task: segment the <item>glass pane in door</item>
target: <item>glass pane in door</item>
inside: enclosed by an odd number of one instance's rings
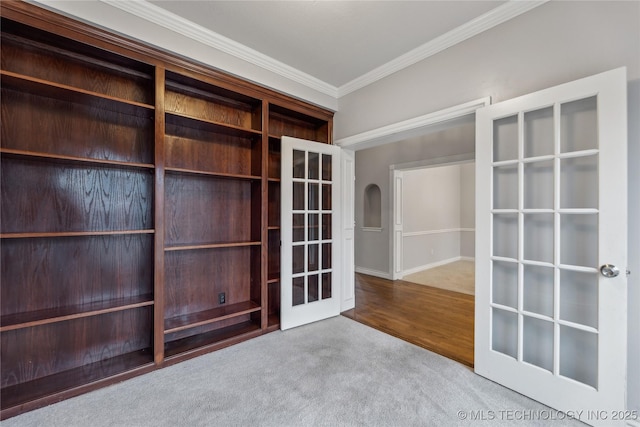
[[[312,151],[294,150],[292,170],[292,203],[293,209],[292,216],[293,234],[292,249],[293,299],[294,305],[306,305],[331,298],[332,292],[332,193],[333,189],[332,168],[332,155]]]
[[[597,388],[598,303],[599,159],[597,129],[597,98],[591,98],[557,104],[496,120],[493,124],[492,187],[491,313],[491,348],[524,363]]]

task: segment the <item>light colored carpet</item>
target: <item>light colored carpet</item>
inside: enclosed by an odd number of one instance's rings
[[[459,292],[471,295],[475,295],[475,262],[461,260],[408,275],[404,276],[402,280],[423,285]]]
[[[338,315],[334,318],[283,332],[279,331],[145,375],[3,421],[2,427],[58,426],[62,427],[141,426],[297,426],[485,426],[514,425],[514,420],[508,418],[518,411],[529,414],[553,414],[549,408],[476,375],[463,365]],[[528,422],[520,425],[568,426],[581,425],[576,420],[555,418]]]

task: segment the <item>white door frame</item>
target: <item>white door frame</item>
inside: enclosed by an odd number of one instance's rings
[[[341,154],[342,184],[341,196],[342,216],[342,258],[343,262],[342,267],[341,299],[340,306],[340,313],[355,308],[355,264],[354,249],[355,227],[354,201],[355,185],[355,153],[351,150],[343,149]]]
[[[386,144],[399,142],[414,137],[424,135],[440,127],[447,127],[449,121],[462,118],[474,113],[478,109],[490,105],[491,97],[485,97],[417,117],[347,137],[336,140],[335,144],[345,149],[357,151]],[[435,160],[441,162],[446,158],[439,158],[395,165],[390,171],[390,199],[393,203],[394,194],[398,192],[394,190],[394,169],[398,170],[424,167]],[[388,273],[385,278],[396,280],[399,276],[395,274],[397,261],[394,257],[394,236],[390,234],[389,239],[391,243],[389,249],[390,260]],[[352,216],[356,200],[352,197],[350,202],[348,198],[343,199],[343,206],[350,206]],[[456,160],[446,160],[449,161],[463,161],[475,158],[475,152],[461,155],[469,157]],[[391,218],[389,232],[394,233],[394,219]],[[351,269],[351,277],[355,268],[352,262]],[[401,260],[398,265],[402,268]],[[353,284],[348,285],[353,288]],[[454,158],[457,156],[448,156]]]
[[[403,175],[405,171],[431,168],[435,167],[450,166],[468,163],[475,160],[475,151],[459,155],[447,156],[413,162],[390,165],[390,172],[389,199],[391,203],[391,213],[389,221],[389,229],[392,235],[389,241],[389,255],[391,271],[391,280],[397,280],[402,279],[404,275],[403,254],[403,239],[404,235],[403,226]]]

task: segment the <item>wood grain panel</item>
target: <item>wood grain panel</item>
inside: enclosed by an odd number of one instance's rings
[[[252,156],[258,156],[258,161],[260,153],[256,151],[256,146],[260,145],[256,138],[246,138],[230,136],[171,124],[167,124],[165,142],[166,166],[212,172],[257,176],[261,174],[260,167],[254,167],[255,161]]]
[[[104,369],[108,368],[108,361],[119,356],[151,348],[151,307],[144,307],[130,310],[56,323],[30,328],[9,331],[1,333],[1,347],[2,363],[0,370],[2,388],[31,381],[83,366]],[[86,376],[91,377],[97,373],[86,371]],[[103,365],[91,365],[102,360]]]
[[[77,45],[77,43],[46,33],[41,36],[49,39],[45,42],[33,41],[20,36],[4,33],[1,52],[2,69],[50,81],[129,100],[153,105],[153,88],[151,74],[152,68],[133,61],[122,58],[119,62],[134,66],[130,69],[123,67],[118,68],[106,64],[103,58],[110,56],[106,52],[96,49],[85,47],[82,55],[68,50],[67,45]],[[12,28],[6,28],[3,20],[3,31],[12,31]],[[133,68],[144,69],[144,74]],[[15,30],[20,33],[20,28]]]
[[[48,164],[40,161],[2,158],[2,207],[2,233],[36,232],[132,230],[153,228],[152,202],[153,188],[153,175],[146,171],[107,168],[97,166]]]
[[[281,285],[279,281],[269,283],[268,288],[268,310],[269,316],[277,316],[279,319],[280,307],[280,299],[281,299],[280,295]]]
[[[276,179],[280,179],[281,175],[281,142],[278,138],[269,137],[268,162],[268,178]]]
[[[153,119],[149,117],[138,117],[85,105],[58,100],[2,88],[1,115],[3,125],[1,131],[3,148],[71,156],[92,159],[144,163],[153,164]]]
[[[279,279],[280,275],[280,241],[281,239],[280,230],[276,229],[271,229],[273,230],[269,230],[268,236],[268,279],[271,280],[275,279]]]
[[[281,203],[281,187],[279,182],[275,182],[271,181],[268,185],[268,225],[273,227],[280,226],[281,220],[281,211],[280,207]]]
[[[193,79],[186,76],[171,72],[167,72],[166,77],[165,106],[166,111],[185,115],[206,120],[258,131],[262,130],[261,119],[261,101],[223,88],[211,85],[203,81]]]
[[[125,235],[120,236],[77,237],[22,239],[8,239],[3,241],[0,250],[2,255],[1,268],[1,308],[3,316],[16,313],[26,312],[91,303],[153,293],[153,235]]]
[[[251,182],[239,180],[214,178],[210,177],[184,174],[167,174],[165,181],[165,246],[184,244],[213,243],[254,241],[260,241],[260,236],[251,236],[251,218],[259,213],[251,212],[252,190]]]
[[[269,135],[275,137],[287,136],[325,143],[329,142],[328,126],[326,122],[318,119],[276,106],[271,106],[269,120]]]
[[[167,111],[188,115],[188,116],[221,123],[228,124],[249,129],[251,129],[252,121],[251,111],[241,111],[233,107],[227,106],[221,103],[215,103],[208,100],[195,98],[184,94],[168,91],[165,94],[165,107]]]
[[[474,296],[425,286],[399,280],[393,281],[357,273],[355,277],[356,307],[342,314],[357,321],[472,367],[474,360]]]
[[[252,264],[251,247],[246,247],[167,252],[165,256],[165,319],[212,309],[222,306],[218,301],[218,294],[222,292],[226,294],[226,305],[249,301],[251,298]],[[259,281],[259,277],[252,279]]]

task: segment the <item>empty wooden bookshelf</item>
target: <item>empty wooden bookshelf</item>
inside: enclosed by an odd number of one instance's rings
[[[285,135],[331,143],[332,113],[259,86],[23,2],[1,2],[1,117],[2,121],[0,250],[1,254],[1,419],[263,334],[279,327],[280,200],[279,196],[280,138]]]

